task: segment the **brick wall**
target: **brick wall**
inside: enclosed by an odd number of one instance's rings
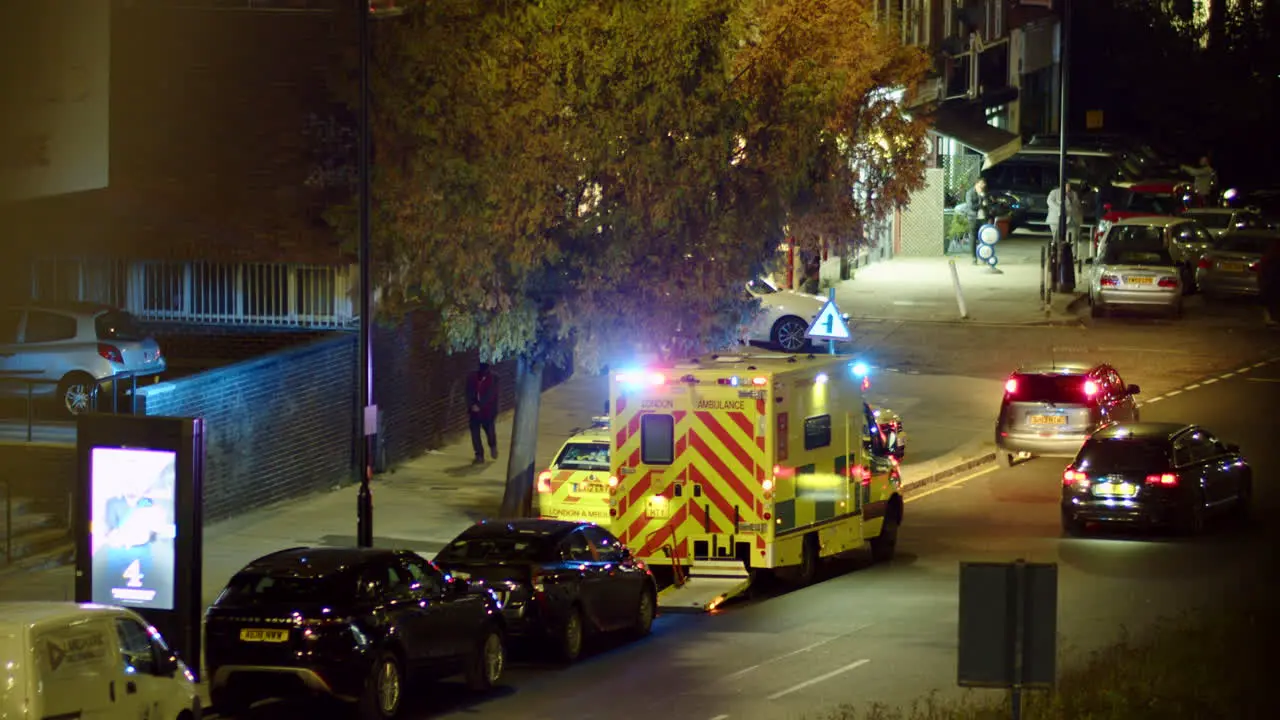
[[[242,511],[332,487],[351,480],[355,398],[354,376],[356,341],[354,334],[337,334],[308,344],[167,382],[140,390],[141,412],[150,415],[204,417],[207,426],[204,506],[206,522],[216,522]]]
[[[428,449],[439,447],[468,429],[468,418],[464,397],[466,376],[478,365],[478,353],[447,354],[431,346],[430,340],[436,328],[434,316],[423,311],[411,315],[395,328],[378,327],[374,337],[375,379],[375,398],[382,414],[381,460],[388,465],[408,460]],[[495,365],[493,369],[499,380],[501,412],[514,406],[516,366],[514,360]],[[570,371],[552,367],[544,373],[544,390],[568,378]]]

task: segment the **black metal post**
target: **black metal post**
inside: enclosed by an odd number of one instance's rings
[[[376,429],[370,416],[374,406],[373,396],[372,329],[370,226],[370,182],[371,148],[369,68],[371,51],[370,20],[371,11],[368,0],[356,0],[359,16],[359,152],[358,163],[359,185],[359,322],[358,383],[359,391],[358,411],[357,465],[360,476],[360,486],[357,502],[357,546],[370,548],[373,544],[373,507],[371,487],[372,465],[371,438]]]
[[[1020,557],[1014,564],[1015,581],[1014,585],[1015,621],[1013,650],[1014,654],[1012,667],[1013,671],[1013,681],[1011,689],[1011,715],[1013,720],[1021,720],[1023,707],[1022,696],[1025,669],[1023,663],[1024,656],[1027,594],[1026,562]]]
[[[26,414],[27,426],[26,439],[28,443],[32,443],[33,433],[33,392],[32,385],[29,381],[27,384],[27,399]]]
[[[1066,243],[1067,213],[1068,209],[1067,174],[1068,94],[1070,51],[1071,40],[1070,23],[1071,17],[1070,0],[1063,0],[1060,36],[1059,71],[1060,93],[1059,122],[1059,177],[1060,209],[1056,232],[1057,242]],[[1050,283],[1056,285],[1060,280],[1059,256],[1061,251],[1059,247],[1051,247],[1049,255],[1050,269]]]

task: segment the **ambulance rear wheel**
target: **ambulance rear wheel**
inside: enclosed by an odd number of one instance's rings
[[[887,562],[893,559],[896,551],[896,544],[900,522],[895,512],[892,511],[885,516],[880,534],[869,541],[873,560],[877,562]]]
[[[819,563],[819,555],[818,540],[816,535],[811,534],[804,537],[800,565],[797,576],[799,586],[809,586],[816,580]]]

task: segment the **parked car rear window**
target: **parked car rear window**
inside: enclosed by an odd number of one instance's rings
[[[1016,390],[1008,396],[1012,402],[1043,402],[1073,404],[1079,404],[1088,401],[1084,389],[1086,379],[1079,375],[1017,374],[1013,378],[1016,382]]]
[[[233,577],[217,601],[219,605],[235,605],[239,606],[293,603],[307,601],[325,601],[329,602],[354,599],[357,586],[355,579],[346,573],[316,578],[302,578],[259,573],[241,572]]]
[[[1246,236],[1235,236],[1228,234],[1223,240],[1218,249],[1222,251],[1243,253],[1264,254],[1271,245],[1280,241],[1280,236],[1273,238]]]
[[[57,313],[35,310],[29,310],[27,314],[27,321],[24,336],[24,343],[39,343],[72,340],[77,336],[78,324],[74,317]]]
[[[436,562],[464,562],[473,561],[490,562],[513,561],[538,561],[547,557],[552,549],[549,535],[529,533],[503,536],[461,537],[455,540],[443,549],[436,558]]]
[[[1077,468],[1087,473],[1130,472],[1154,472],[1170,467],[1170,457],[1167,445],[1163,440],[1148,438],[1095,438],[1087,441],[1080,451],[1077,460]]]
[[[115,340],[130,341],[143,340],[144,336],[135,318],[129,313],[122,311],[112,311],[98,316],[95,321],[96,337],[101,340]]]
[[[609,466],[609,445],[605,443],[571,443],[564,446],[554,463],[557,468],[568,470],[607,470]]]
[[[1172,195],[1143,193],[1132,193],[1125,209],[1131,212],[1148,212],[1161,215],[1170,215],[1176,212],[1179,203]]]

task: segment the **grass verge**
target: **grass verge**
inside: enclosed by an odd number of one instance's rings
[[[1060,672],[1057,686],[1053,691],[1024,692],[1023,720],[1138,720],[1280,718],[1280,683],[1273,668],[1280,668],[1273,649],[1280,623],[1275,611],[1257,602],[1246,607],[1225,611],[1190,613],[1158,621],[1141,636],[1124,635],[1114,644],[1092,653],[1085,661]],[[950,702],[930,696],[903,710],[876,704],[864,709],[844,705],[823,715],[810,716],[816,720],[993,720],[1011,717],[1010,698],[975,693]]]

